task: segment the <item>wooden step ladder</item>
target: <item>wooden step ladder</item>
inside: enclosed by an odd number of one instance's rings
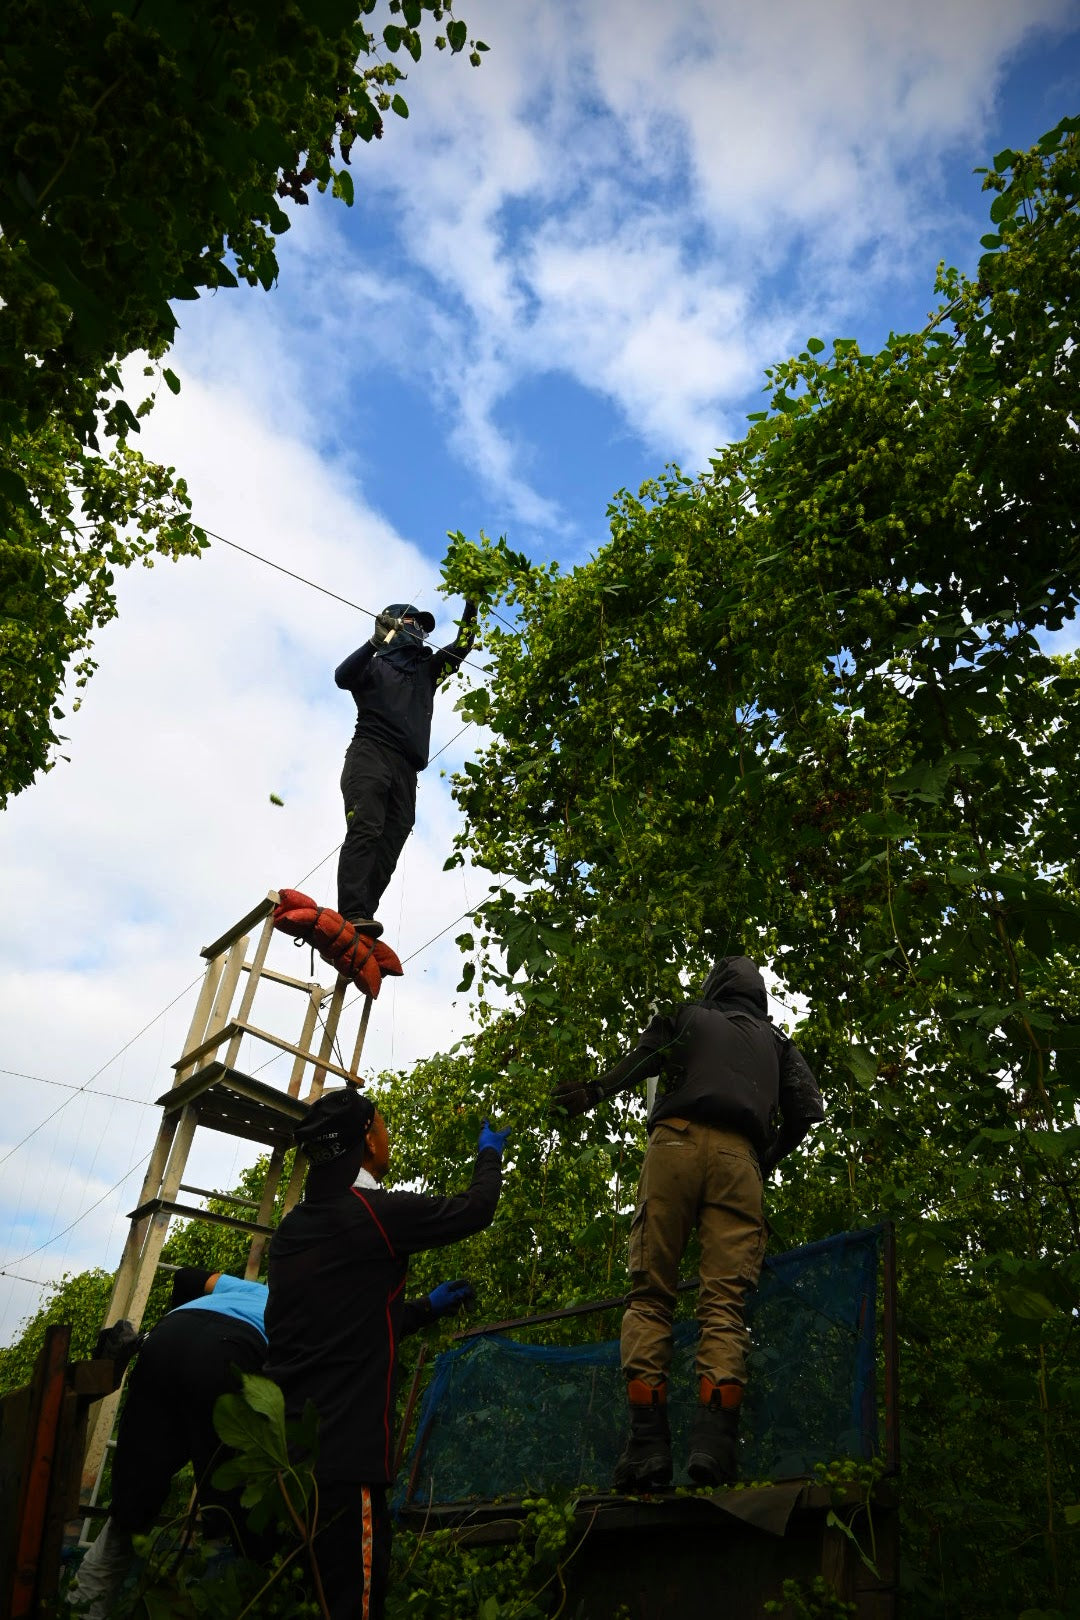
[[[158,1099],[163,1114],[114,1283],[104,1327],[125,1318],[139,1327],[173,1217],[211,1222],[252,1233],[245,1277],[257,1279],[272,1230],[270,1221],[294,1127],[323,1089],[327,1074],[360,1085],[358,1071],[373,1000],[366,992],[349,1065],[334,1061],[340,1018],[352,980],[338,976],[330,987],[292,976],[266,965],[271,942],[287,938],[275,932],[272,913],[279,897],[275,890],[199,954],[207,961],[201,990],[170,1089]],[[196,1131],[199,1126],[269,1147],[270,1164],[261,1201],[253,1214],[224,1214],[184,1200],[183,1195],[228,1200],[183,1182]],[[305,1002],[299,1035],[292,1041],[252,1021],[256,992],[269,983],[302,993]],[[89,1430],[82,1487],[96,1497],[119,1400],[119,1392],[97,1403]],[[287,1087],[274,1086],[236,1068],[245,1036],[293,1057]],[[284,1196],[285,1213],[298,1201],[306,1164],[298,1154]],[[309,1069],[308,1089],[300,1095]],[[253,953],[247,954],[257,928]]]

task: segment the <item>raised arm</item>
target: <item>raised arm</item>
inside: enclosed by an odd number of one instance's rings
[[[658,1074],[670,1058],[671,1050],[678,1038],[675,1019],[657,1015],[639,1038],[637,1044],[612,1067],[597,1079],[589,1082],[568,1081],[557,1087],[552,1102],[572,1117],[584,1113],[597,1104],[651,1076]]]
[[[354,1188],[354,1195],[366,1203],[392,1250],[402,1255],[450,1245],[487,1227],[493,1219],[501,1189],[501,1145],[485,1141],[485,1136],[505,1138],[505,1133],[490,1132],[485,1125],[469,1188],[463,1193],[442,1198],[418,1193],[370,1191]]]
[[[478,609],[477,602],[466,601],[465,608],[455,641],[435,652],[431,666],[432,677],[436,683],[458,667],[471,650],[475,641],[475,625]]]

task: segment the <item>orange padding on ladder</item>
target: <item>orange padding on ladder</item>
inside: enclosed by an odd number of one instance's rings
[[[300,891],[281,889],[273,917],[275,927],[310,944],[324,960],[344,976],[352,978],[357,985],[373,998],[378,996],[383,976],[402,976],[403,969],[399,958],[389,946],[360,932],[337,912],[322,906]]]

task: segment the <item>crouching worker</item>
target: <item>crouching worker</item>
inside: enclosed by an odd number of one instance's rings
[[[729,1484],[737,1478],[738,1419],[746,1380],[748,1337],[743,1316],[744,1298],[759,1278],[766,1240],[761,1181],[825,1114],[815,1079],[800,1051],[769,1022],[765,984],[755,964],[744,956],[720,959],[707,977],[699,1000],[680,1004],[671,1015],[654,1017],[633,1050],[595,1083],[562,1085],[553,1100],[572,1116],[649,1076],[660,1075],[630,1237],[631,1287],[621,1329],[621,1359],[630,1407],[630,1438],[615,1470],[615,1489],[633,1491],[666,1486],[673,1476],[666,1394],[673,1347],[672,1326],[680,1261],[695,1227],[700,1239],[699,1337],[696,1363],[699,1402],[690,1438],[689,1475],[699,1485]]]
[[[86,1620],[108,1620],[135,1557],[132,1535],[149,1533],[166,1502],[173,1477],[188,1460],[193,1464],[204,1535],[229,1538],[243,1555],[246,1515],[240,1504],[241,1489],[223,1491],[212,1484],[212,1474],[228,1455],[213,1426],[213,1407],[219,1395],[240,1388],[238,1372],[259,1372],[267,1354],[264,1321],[267,1286],[194,1267],[183,1267],[174,1276],[170,1310],[148,1334],[130,1374],[114,1452],[110,1515],[83,1560],[69,1595],[71,1603],[85,1605]]]
[[[310,1160],[304,1198],[282,1221],[270,1244],[267,1370],[284,1392],[287,1418],[298,1419],[309,1399],[318,1413],[318,1523],[313,1546],[330,1620],[379,1620],[383,1613],[392,1539],[386,1492],[393,1477],[395,1365],[399,1338],[458,1308],[472,1295],[466,1282],[443,1283],[426,1297],[406,1302],[403,1297],[410,1254],[447,1246],[490,1225],[501,1190],[501,1157],[508,1131],[482,1129],[471,1184],[465,1192],[444,1198],[381,1188],[390,1161],[386,1126],[370,1099],[352,1086],[320,1096],[295,1132],[296,1143]]]

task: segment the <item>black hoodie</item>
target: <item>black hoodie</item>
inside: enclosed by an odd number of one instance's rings
[[[371,741],[399,752],[414,770],[423,770],[428,762],[435,689],[447,672],[456,668],[472,648],[476,629],[467,618],[453,643],[436,651],[425,646],[417,637],[398,632],[393,641],[378,649],[368,641],[337,666],[335,684],[353,696],[358,712],[353,744]]]
[[[266,1328],[269,1341],[267,1371],[284,1391],[287,1418],[299,1419],[309,1398],[320,1418],[316,1476],[322,1484],[349,1481],[373,1485],[392,1481],[395,1369],[399,1339],[434,1319],[427,1299],[403,1300],[410,1254],[447,1246],[490,1225],[502,1187],[499,1154],[486,1148],[478,1153],[470,1186],[464,1193],[448,1198],[349,1185],[357,1165],[346,1155],[321,1169],[303,1202],[283,1218],[270,1244]]]
[[[824,1106],[813,1074],[797,1047],[769,1023],[765,984],[755,964],[746,957],[727,957],[717,962],[706,980],[700,1000],[681,1004],[671,1014],[656,1016],[639,1038],[636,1048],[596,1083],[599,1097],[607,1097],[657,1073],[661,1080],[648,1123],[649,1131],[663,1118],[679,1117],[722,1126],[744,1135],[756,1151],[766,1174],[805,1136],[811,1125],[824,1118]]]

